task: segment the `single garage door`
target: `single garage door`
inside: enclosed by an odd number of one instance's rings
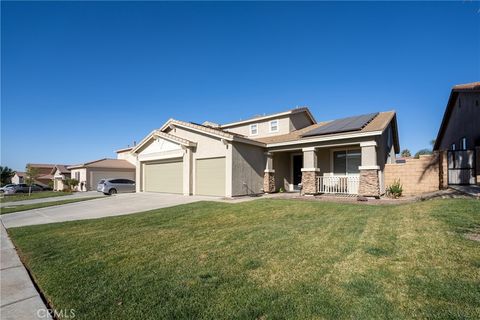
[[[144,164],[144,190],[148,192],[182,193],[183,193],[183,163],[180,159],[176,161],[172,161],[159,163],[148,163]]]
[[[196,161],[196,189],[195,191],[197,195],[225,196],[225,156],[220,158],[198,159]]]

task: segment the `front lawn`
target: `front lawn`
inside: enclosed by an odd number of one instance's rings
[[[466,234],[480,231],[480,201],[459,199],[453,200],[436,200],[396,206],[377,206],[306,201],[264,199],[236,204],[202,202],[126,216],[8,229],[20,254],[47,298],[55,309],[75,309],[76,319],[401,319],[421,318],[442,319],[472,319],[480,317],[480,243],[466,238]]]
[[[69,192],[62,192],[56,191],[58,192],[50,191],[43,191],[39,192],[35,192],[30,194],[26,193],[18,193],[11,195],[4,195],[4,197],[0,198],[0,203],[4,203],[18,201],[29,200],[45,198],[63,196],[70,195],[73,193]]]
[[[55,206],[72,203],[89,200],[96,199],[102,197],[84,197],[86,198],[72,199],[55,201],[38,203],[25,205],[12,205],[12,207],[5,206],[0,208],[0,214],[6,214],[16,212],[29,210],[42,208],[46,207]]]

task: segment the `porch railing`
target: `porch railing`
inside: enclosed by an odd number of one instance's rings
[[[359,176],[318,176],[317,179],[317,187],[318,193],[333,194],[354,195],[358,195],[359,183]]]

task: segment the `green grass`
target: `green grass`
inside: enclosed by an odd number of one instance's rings
[[[0,208],[0,214],[6,214],[16,212],[42,208],[53,206],[56,206],[71,203],[95,199],[102,197],[87,197],[85,198],[73,199],[63,200],[48,202],[32,204],[24,205],[17,205],[10,207],[7,206]]]
[[[0,198],[0,203],[14,202],[17,201],[29,200],[45,198],[63,196],[70,195],[73,193],[69,192],[61,192],[47,191],[44,191],[40,192],[35,192],[28,195],[28,193],[20,193],[12,195],[6,195],[2,198]]]
[[[464,238],[465,233],[478,232],[480,225],[480,201],[459,199],[428,201],[396,206],[376,206],[306,201],[264,199],[236,204],[202,202],[126,216],[10,229],[10,233],[22,257],[46,297],[56,309],[75,309],[76,319],[366,319],[478,319],[480,315],[480,243]]]

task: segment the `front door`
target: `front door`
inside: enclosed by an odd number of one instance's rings
[[[292,167],[293,173],[293,189],[295,190],[299,190],[302,179],[302,174],[301,170],[303,166],[303,155],[293,155],[293,169]]]

